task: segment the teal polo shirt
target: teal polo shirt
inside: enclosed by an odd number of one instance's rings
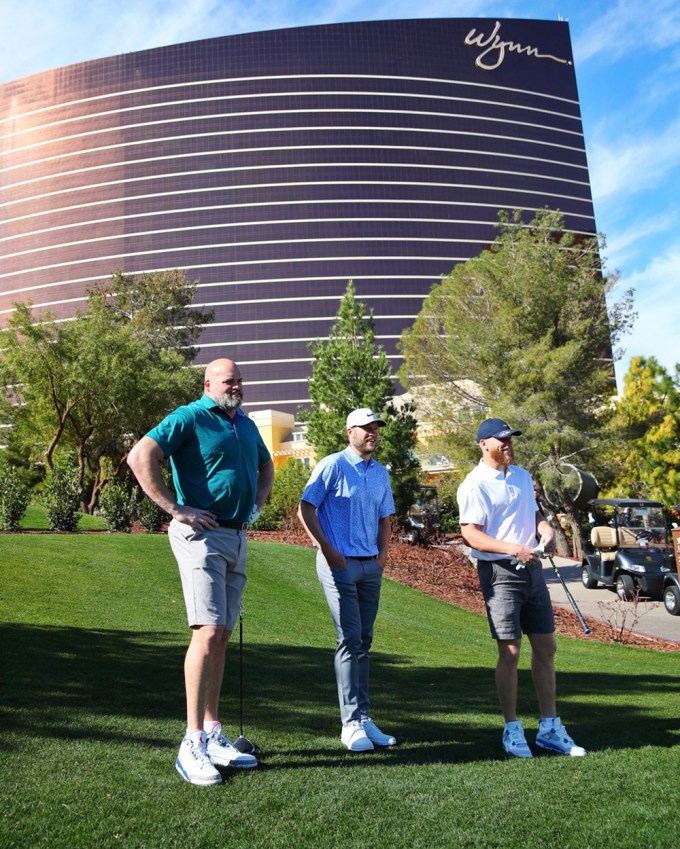
[[[270,455],[254,422],[239,409],[232,419],[205,393],[201,399],[176,409],[146,435],[156,442],[170,461],[178,504],[213,511],[220,521],[247,521],[255,501],[258,469],[270,461]]]

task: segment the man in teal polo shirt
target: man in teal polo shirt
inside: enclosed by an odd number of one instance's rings
[[[272,488],[274,465],[254,422],[242,413],[243,386],[239,367],[229,359],[218,359],[206,366],[203,398],[171,413],[132,448],[127,462],[146,494],[172,517],[169,529],[169,540],[179,568],[192,638],[185,659],[187,727],[175,765],[184,779],[196,785],[221,784],[222,778],[215,765],[248,768],[258,765],[254,756],[239,752],[222,733],[218,712],[227,644],[238,617],[246,573],[246,527],[256,519]],[[176,498],[164,483],[160,465],[164,458],[170,459]]]

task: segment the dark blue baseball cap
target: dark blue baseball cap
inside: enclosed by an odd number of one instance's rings
[[[478,429],[477,436],[477,441],[494,437],[501,439],[510,436],[517,436],[521,435],[521,431],[512,429],[506,422],[499,418],[490,418],[481,423]]]

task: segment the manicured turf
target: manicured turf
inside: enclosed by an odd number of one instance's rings
[[[36,504],[31,504],[27,509],[25,514],[20,523],[20,527],[25,530],[48,530],[49,526],[47,515],[47,511],[43,506]],[[93,516],[86,514],[81,514],[77,527],[76,532],[90,531],[95,530],[105,530],[104,520],[97,516]]]
[[[182,662],[188,637],[176,568],[164,536],[99,534],[0,536],[2,698],[0,847],[67,849],[100,847],[204,849],[211,846],[362,849],[376,847],[548,847],[556,849],[671,847],[677,844],[680,783],[679,656],[561,638],[558,666],[561,713],[575,739],[592,751],[584,760],[542,754],[531,761],[506,761],[500,747],[501,725],[493,682],[495,651],[484,619],[386,581],[376,633],[372,679],[375,720],[402,741],[396,750],[354,756],[342,748],[332,664],[333,632],[309,551],[271,543],[251,543],[244,620],[246,677],[245,731],[262,748],[261,767],[247,773],[225,772],[224,786],[198,789],[182,782],[173,765],[183,728]],[[238,734],[238,646],[233,642],[223,703],[223,721],[232,737]],[[526,653],[521,668],[521,709],[531,742],[537,723]]]

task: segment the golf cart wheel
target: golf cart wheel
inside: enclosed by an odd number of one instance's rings
[[[593,589],[597,587],[598,581],[592,577],[588,568],[586,565],[583,565],[581,574],[581,578],[583,586],[588,589]]]
[[[622,574],[617,577],[615,586],[616,592],[620,599],[624,601],[630,601],[634,599],[636,594],[635,586],[632,578],[628,575]]]
[[[680,615],[680,589],[674,585],[670,585],[664,590],[663,597],[664,606],[668,613],[675,616]]]

